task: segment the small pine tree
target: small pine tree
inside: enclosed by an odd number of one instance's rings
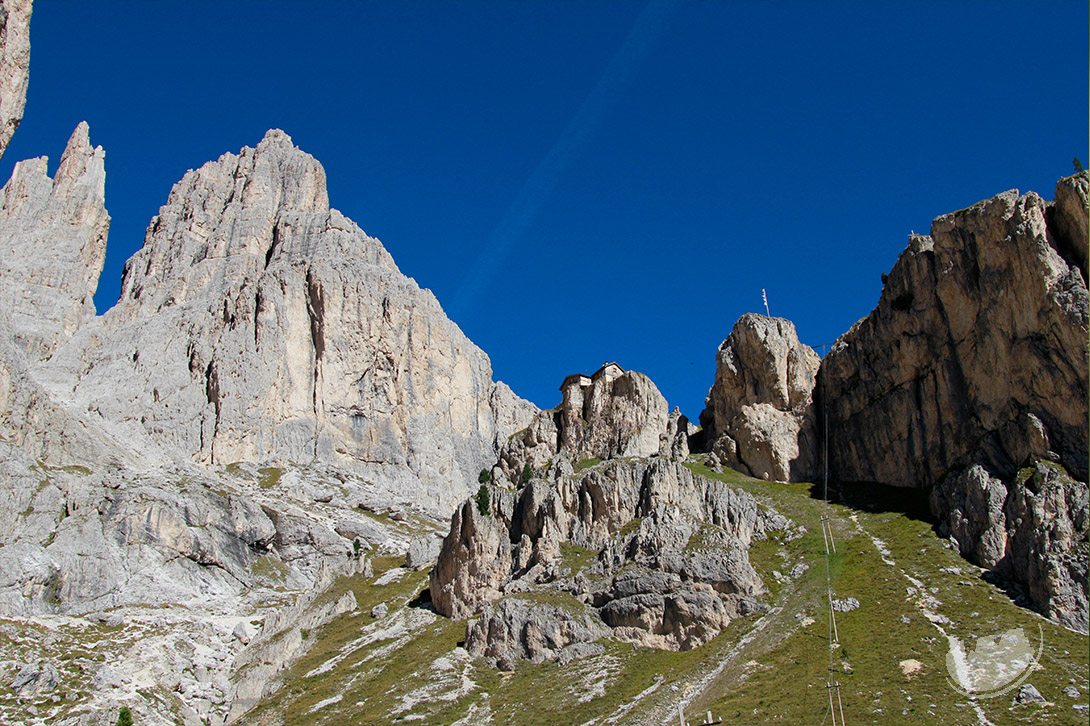
[[[133,726],[133,717],[130,709],[126,706],[122,706],[120,709],[119,715],[116,726]]]
[[[482,483],[477,494],[477,506],[479,513],[483,516],[489,516],[490,512],[491,496],[487,484]]]
[[[479,474],[478,479],[478,483],[489,483],[492,481],[492,477],[491,473],[489,469],[482,469]]]
[[[1083,165],[1080,159],[1076,156],[1073,160],[1074,165],[1076,173],[1083,173],[1084,169]]]
[[[525,463],[525,464],[521,474],[521,480],[523,484],[528,483],[533,475],[533,471],[529,462]]]
[[[353,550],[354,556],[359,559],[362,546],[361,542],[359,538],[355,538],[353,542]]]

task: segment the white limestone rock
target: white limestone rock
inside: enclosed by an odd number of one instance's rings
[[[30,46],[29,27],[32,11],[32,0],[0,0],[0,158],[10,141],[23,116],[29,77]]]
[[[319,461],[411,488],[412,497],[435,512],[447,512],[468,493],[479,469],[495,459],[497,448],[514,426],[526,424],[535,408],[492,380],[489,360],[445,315],[432,294],[401,274],[382,245],[328,205],[323,167],[274,129],[254,148],[226,155],[183,177],[147,230],[144,245],[127,263],[119,303],[44,365],[40,376],[56,395],[111,422],[138,422],[141,432],[166,449],[200,463]]]
[[[93,297],[104,262],[110,218],[104,206],[105,173],[103,149],[90,146],[87,123],[80,123],[69,140],[53,180],[48,177],[46,156],[17,163],[0,196],[0,306],[8,316],[12,339],[32,363],[47,357],[95,314]]]

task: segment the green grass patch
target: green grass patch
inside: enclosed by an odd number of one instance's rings
[[[574,467],[574,473],[579,473],[589,468],[599,464],[603,461],[598,458],[586,458],[577,462]]]
[[[289,572],[289,567],[278,558],[269,554],[265,554],[255,560],[250,566],[250,572],[256,577],[265,580],[275,586],[283,584]]]
[[[260,488],[265,490],[274,488],[278,485],[282,476],[283,472],[282,468],[272,467],[258,468],[258,484]]]
[[[595,562],[599,553],[594,550],[567,542],[561,542],[559,548],[562,562],[564,566],[570,569],[572,576]]]
[[[643,517],[635,517],[624,525],[619,531],[615,539],[622,539],[637,531],[643,523]]]

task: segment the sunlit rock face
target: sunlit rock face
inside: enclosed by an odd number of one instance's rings
[[[4,152],[23,116],[29,79],[30,43],[29,28],[32,11],[32,0],[4,0],[0,5],[0,80],[3,84],[0,94],[0,158]]]
[[[788,320],[747,313],[741,317],[718,350],[715,381],[707,396],[706,407],[700,418],[704,430],[705,446],[724,463],[758,478],[780,481],[805,481],[814,477],[817,464],[816,438],[812,393],[820,360],[813,350],[799,341],[794,325]]]
[[[283,131],[270,131],[257,147],[230,154],[185,175],[148,228],[143,247],[127,262],[119,303],[50,361],[44,376],[79,405],[110,421],[133,424],[166,448],[201,463],[319,461],[401,481],[436,511],[448,511],[465,495],[480,468],[494,459],[498,446],[536,410],[491,377],[490,361],[445,315],[432,294],[401,274],[383,246],[329,205],[322,165],[295,147]]]
[[[506,668],[518,659],[564,661],[601,652],[595,642],[604,635],[657,648],[686,651],[712,639],[736,617],[760,609],[764,587],[747,554],[752,541],[790,526],[789,521],[745,492],[695,473],[686,463],[690,426],[679,413],[668,414],[665,400],[647,377],[609,363],[592,376],[572,375],[561,386],[562,402],[555,410],[538,413],[531,425],[511,438],[478,495],[465,501],[456,512],[429,579],[429,592],[436,612],[455,618],[482,616],[467,626],[466,648]],[[586,559],[583,570],[572,558]]]
[[[649,377],[636,371],[625,371],[618,363],[605,363],[594,375],[573,374],[566,377],[560,387],[561,401],[556,408],[538,413],[526,428],[511,437],[502,447],[499,460],[492,471],[493,478],[514,485],[519,483],[525,466],[538,473],[557,467],[572,467],[585,460],[602,460],[626,457],[668,456],[679,460],[689,454],[689,440],[695,431],[686,417],[676,408],[671,412],[664,397]]]
[[[61,619],[83,616],[121,623],[134,610],[170,606],[171,627],[141,640],[141,655],[151,666],[120,658],[116,678],[131,679],[135,670],[218,720],[244,709],[300,651],[298,637],[270,655],[274,665],[250,670],[233,706],[229,677],[237,650],[253,637],[260,644],[277,636],[275,624],[292,620],[339,576],[368,571],[366,550],[411,551],[407,530],[449,515],[513,431],[525,426],[537,409],[491,378],[489,359],[446,318],[433,296],[400,273],[382,246],[328,205],[323,168],[280,131],[270,131],[257,147],[226,155],[185,176],[149,226],[143,247],[128,263],[118,306],[97,318],[91,301],[102,266],[109,220],[104,203],[104,152],[90,144],[87,124],[79,124],[51,180],[44,157],[20,163],[0,195],[0,440],[6,451],[0,470],[0,614]],[[174,642],[189,641],[218,656],[200,663],[208,672],[200,690],[172,657]],[[237,635],[212,623],[209,613],[270,625],[259,634],[248,624]],[[435,557],[427,542],[411,552],[416,567]],[[92,698],[109,700],[111,686],[96,675]],[[320,626],[312,612],[299,628]],[[356,607],[354,600],[322,617]]]
[[[0,192],[0,307],[8,318],[13,340],[32,363],[46,358],[81,326],[94,319],[93,297],[104,262],[110,218],[104,203],[105,175],[103,148],[90,146],[87,123],[81,123],[71,135],[53,179],[48,177],[46,156],[17,163],[11,178]]]
[[[892,270],[877,308],[838,340],[822,363],[817,391],[826,398],[830,473],[842,481],[869,481],[911,487],[938,485],[931,504],[943,531],[955,537],[963,554],[983,566],[992,567],[1026,587],[1035,606],[1062,621],[1086,630],[1086,552],[1078,544],[1085,541],[1087,488],[1088,304],[1085,264],[1087,240],[1086,173],[1059,182],[1056,203],[1047,203],[1036,194],[1011,191],[933,221],[931,236],[914,235]],[[1048,461],[1064,473],[1041,480],[1019,472]],[[1044,544],[1024,531],[1026,521],[1035,521],[1052,533]]]
[[[1060,252],[1080,245],[1047,221],[1050,206],[1035,194],[1010,191],[961,211],[936,218],[930,236],[914,236],[891,272],[877,308],[837,341],[822,365],[830,427],[830,469],[841,480],[876,481],[903,486],[927,486],[954,469],[981,462],[1000,475],[1010,475],[1031,456],[1054,458],[1081,480],[1087,476],[1087,288],[1078,265],[1068,263]]]

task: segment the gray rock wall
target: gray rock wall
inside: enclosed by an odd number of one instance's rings
[[[377,477],[398,477],[435,511],[450,511],[513,428],[525,424],[535,408],[492,379],[489,359],[445,315],[432,294],[401,274],[382,245],[328,205],[324,172],[316,160],[295,148],[285,133],[271,130],[257,147],[226,155],[183,177],[148,228],[143,247],[127,264],[119,303],[44,364],[39,377],[61,398],[108,421],[133,427],[167,450],[201,464],[320,461]]]
[[[0,158],[10,141],[23,116],[29,79],[30,44],[29,27],[32,11],[32,0],[0,0]]]
[[[822,364],[829,422],[829,462],[832,475],[844,481],[872,481],[903,486],[929,486],[953,471],[979,462],[1001,476],[1010,476],[1031,457],[1055,458],[1082,481],[1087,477],[1087,360],[1088,302],[1086,285],[1078,268],[1068,264],[1056,249],[1053,231],[1046,226],[1046,203],[1032,192],[1022,196],[1012,190],[962,211],[936,218],[930,236],[914,236],[890,274],[878,307],[838,340]]]
[[[877,308],[837,341],[821,365],[818,395],[824,395],[828,418],[829,466],[835,479],[934,488],[930,502],[941,534],[952,537],[964,556],[1023,587],[1033,608],[1071,627],[1086,631],[1088,392],[1088,299],[1086,283],[1086,173],[1059,182],[1056,203],[1048,204],[1035,194],[1010,191],[934,221],[931,236],[915,235],[892,270]]]
[[[103,266],[110,219],[104,204],[105,174],[103,149],[90,146],[87,123],[80,123],[69,139],[53,180],[48,177],[46,156],[17,163],[11,177],[0,193],[0,308],[7,317],[14,341],[33,363],[46,358],[81,326],[95,317],[93,298]]]

